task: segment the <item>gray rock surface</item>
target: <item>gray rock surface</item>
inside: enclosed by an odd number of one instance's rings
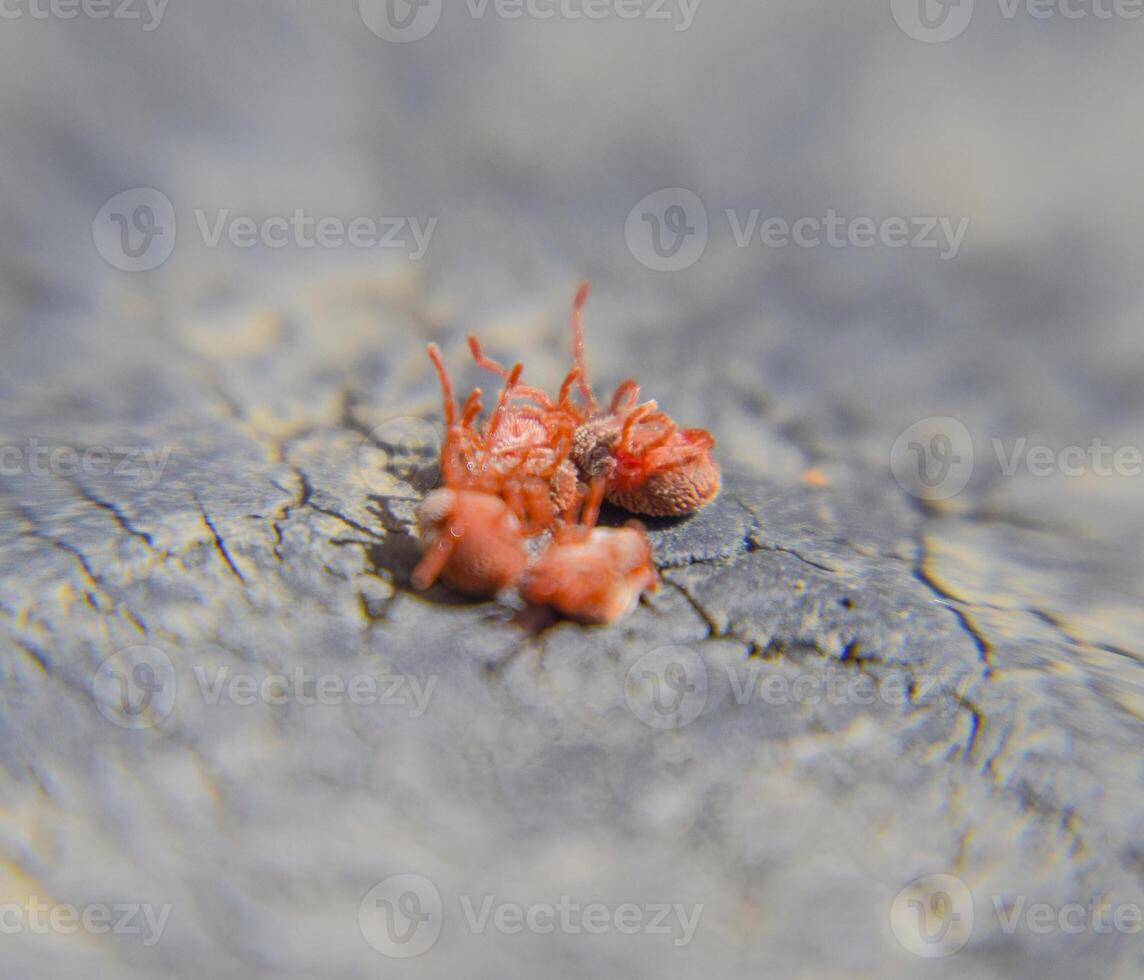
[[[174,2],[155,31],[124,21],[13,19],[0,34],[3,191],[0,527],[0,977],[744,976],[1139,976],[1144,943],[1131,912],[1144,907],[1144,581],[1141,476],[1005,474],[993,443],[1141,445],[1139,240],[1123,228],[1144,197],[1122,169],[1138,148],[1139,26],[977,14],[967,34],[940,46],[907,38],[881,3],[864,12],[825,3],[702,4],[688,31],[653,22],[476,19],[450,6],[433,35],[407,45],[376,38],[352,4]],[[485,381],[465,359],[468,330],[550,388],[567,368],[567,302],[581,275],[597,284],[587,315],[589,360],[600,391],[632,374],[679,420],[714,432],[727,479],[718,502],[689,521],[651,523],[663,587],[616,627],[525,629],[498,605],[409,590],[415,503],[432,483],[441,406],[423,346],[438,340],[463,387]],[[929,250],[736,247],[721,214],[753,206],[781,216],[938,214],[971,219],[963,250],[947,262]],[[411,263],[382,249],[209,246],[196,213],[287,217],[300,207],[310,215],[438,218],[427,256]],[[624,239],[624,218],[645,193],[678,185],[698,192],[713,222],[703,259],[674,274],[649,271]],[[92,222],[111,196],[140,185],[163,191],[179,216],[175,253],[152,272],[119,272],[93,247]],[[964,491],[941,501],[911,495],[891,474],[891,447],[913,421],[943,415],[965,423],[976,462]],[[51,908],[112,909],[115,928],[69,921]],[[1095,106],[1068,79],[1083,69]]]

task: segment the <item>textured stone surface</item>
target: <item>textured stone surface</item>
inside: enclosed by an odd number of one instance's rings
[[[173,5],[153,34],[119,23],[11,21],[3,33],[4,184],[2,442],[22,455],[0,475],[0,857],[0,902],[171,906],[160,937],[13,930],[0,938],[0,976],[394,976],[1137,976],[1144,966],[1144,932],[1005,927],[1010,911],[1105,899],[1114,907],[1144,907],[1144,591],[1140,478],[1003,476],[989,440],[1140,444],[1138,241],[1123,238],[1120,215],[1142,199],[1117,173],[1131,145],[1113,95],[1092,114],[1083,164],[1105,184],[1080,198],[1055,123],[1083,106],[1065,77],[1083,63],[1102,92],[1138,90],[1137,38],[990,20],[946,47],[907,40],[888,16],[777,2],[751,13],[708,2],[688,33],[653,25],[446,20],[424,42],[392,46],[368,33],[351,3],[321,14],[305,3],[228,5]],[[497,605],[410,591],[413,506],[431,482],[441,411],[423,345],[437,339],[463,385],[478,383],[462,339],[476,328],[494,356],[524,358],[531,378],[551,388],[566,369],[565,307],[581,274],[597,282],[587,319],[589,360],[601,391],[634,373],[677,419],[713,430],[727,479],[717,503],[688,522],[650,522],[664,585],[617,627],[526,630]],[[793,217],[835,207],[855,213],[969,215],[972,231],[955,262],[923,252],[734,249],[725,230],[692,270],[654,275],[625,249],[623,218],[644,193],[672,184],[696,188],[712,213],[746,204]],[[192,211],[288,216],[298,206],[314,214],[439,216],[429,254],[416,265],[350,250],[205,248]],[[115,192],[155,185],[177,203],[180,243],[164,267],[134,277],[109,268],[91,246],[91,219]],[[889,474],[890,446],[910,422],[942,414],[966,422],[980,462],[965,492],[939,506],[917,502]],[[672,933],[472,929],[465,911],[505,902],[702,906],[693,934],[671,913]],[[366,942],[381,920],[366,893],[391,874],[423,875],[443,900],[440,939],[417,959],[389,959]],[[930,873],[956,876],[972,893],[973,935],[956,956],[919,960],[893,933],[909,921],[907,884]],[[142,716],[125,713],[117,678],[149,682],[163,686]],[[1057,100],[997,68],[1017,48]],[[1049,174],[1019,166],[1024,146],[1065,156]],[[51,56],[57,69],[43,86],[15,80]],[[73,468],[53,448],[110,451]],[[987,163],[959,177],[959,139]]]

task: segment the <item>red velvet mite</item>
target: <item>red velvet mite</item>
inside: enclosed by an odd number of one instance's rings
[[[427,348],[441,385],[447,431],[440,455],[443,487],[430,493],[420,507],[421,536],[426,549],[411,578],[415,588],[426,589],[439,577],[450,587],[474,596],[495,596],[513,587],[532,604],[550,605],[568,618],[588,623],[612,623],[632,610],[643,592],[655,590],[658,582],[646,530],[635,520],[620,528],[595,527],[602,500],[650,516],[683,516],[715,499],[721,478],[711,453],[715,440],[702,429],[680,429],[653,401],[639,402],[639,385],[631,379],[618,386],[606,410],[599,405],[587,379],[583,348],[582,311],[590,288],[585,281],[574,298],[571,320],[573,364],[555,399],[521,381],[522,364],[509,369],[485,356],[475,336],[468,337],[474,361],[503,380],[495,409],[479,424],[481,389],[474,389],[459,410],[439,349],[433,343]]]

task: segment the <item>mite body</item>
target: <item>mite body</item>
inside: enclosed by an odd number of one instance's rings
[[[715,441],[705,429],[680,429],[652,400],[639,404],[640,386],[632,379],[622,382],[615,391],[607,411],[601,410],[588,381],[584,358],[582,313],[590,288],[586,282],[581,285],[572,306],[572,339],[574,367],[585,411],[573,436],[574,458],[582,473],[589,477],[603,471],[606,478],[606,498],[610,502],[629,511],[650,516],[680,516],[694,512],[714,499],[720,488],[720,472],[710,453]]]
[[[583,282],[572,305],[572,365],[555,399],[521,381],[522,364],[509,369],[484,355],[475,336],[468,339],[476,363],[503,381],[496,405],[482,424],[476,421],[482,410],[480,389],[474,389],[459,410],[439,349],[431,343],[428,351],[441,385],[447,431],[441,453],[442,488],[428,494],[418,514],[425,551],[411,578],[415,588],[426,589],[439,577],[449,586],[472,596],[494,596],[514,586],[529,603],[550,605],[568,618],[587,623],[611,623],[629,613],[643,593],[658,587],[650,542],[642,525],[634,521],[619,529],[595,526],[603,499],[627,510],[651,516],[679,516],[693,512],[713,500],[719,491],[720,475],[711,453],[715,440],[703,429],[680,429],[653,401],[639,402],[639,386],[631,379],[620,384],[606,410],[599,405],[587,380],[583,350],[582,313],[589,286]]]
[[[464,594],[479,597],[495,596],[515,584],[523,573],[528,558],[518,518],[502,499],[492,494],[478,491],[440,488],[428,494],[418,511],[421,534],[426,549],[412,576],[412,584],[420,590],[428,588],[438,577],[451,588]]]
[[[643,528],[637,521],[620,528],[593,527],[584,534],[569,538],[557,537],[548,548],[527,566],[521,582],[521,595],[534,604],[549,604],[567,618],[589,624],[609,624],[625,616],[633,610],[644,592],[657,590],[658,580],[652,559],[651,545]]]

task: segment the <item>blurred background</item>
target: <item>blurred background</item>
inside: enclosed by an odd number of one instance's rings
[[[586,321],[589,362],[602,391],[633,374],[680,422],[713,430],[724,467],[749,479],[855,487],[947,529],[958,595],[994,609],[1029,609],[1138,672],[1144,595],[1144,385],[1144,234],[1143,11],[1130,0],[359,0],[6,0],[0,7],[0,402],[6,443],[159,439],[176,448],[174,476],[232,502],[255,492],[232,478],[244,450],[195,420],[231,415],[261,439],[296,437],[322,426],[364,431],[388,416],[434,417],[439,399],[421,352],[427,339],[443,341],[462,384],[475,382],[460,340],[475,329],[497,357],[526,356],[530,378],[551,387],[567,369],[566,309],[581,278],[594,283]],[[250,918],[219,961],[202,951],[199,965],[284,974],[273,926]],[[839,977],[877,966],[849,932],[777,963],[783,975],[818,975],[805,964],[825,954]],[[164,498],[139,492],[116,518],[163,542]],[[19,508],[54,498],[55,488],[20,484],[0,513],[9,530]],[[684,963],[735,971],[763,961],[707,948]],[[317,806],[281,837],[292,845],[327,817]],[[371,959],[333,958],[340,975],[373,975]],[[833,905],[813,888],[793,906],[801,917]],[[1144,705],[1135,673],[1123,681],[1137,723]],[[999,545],[992,528],[1048,535]],[[267,875],[288,891],[285,867],[266,854]],[[672,976],[680,961],[662,957],[653,975]],[[654,882],[662,869],[647,855],[641,880]],[[1129,794],[1144,776],[1124,762]],[[1115,688],[1121,666],[1100,675]]]
[[[6,398],[50,390],[69,351],[146,363],[146,353],[116,332],[115,304],[152,303],[154,327],[238,296],[265,300],[286,284],[348,273],[368,280],[401,266],[460,329],[513,321],[501,340],[519,345],[540,315],[558,322],[580,277],[596,283],[588,321],[594,356],[659,364],[718,374],[761,399],[823,452],[857,454],[882,467],[898,434],[921,417],[953,416],[965,424],[980,457],[973,487],[991,489],[999,468],[991,439],[1053,446],[1139,443],[1141,184],[1135,173],[1142,137],[1136,101],[1141,23],[1130,1],[1031,5],[1011,0],[732,3],[721,0],[622,3],[364,0],[359,3],[137,1],[111,16],[15,0],[3,24],[2,188]],[[1000,506],[1081,522],[1113,544],[1143,527],[1136,482],[1016,478],[1000,491]],[[766,449],[731,435],[728,450],[757,463]],[[697,398],[679,408],[704,411],[711,426],[721,399]],[[562,370],[556,360],[530,368],[546,379]],[[126,275],[115,264],[155,269]]]

